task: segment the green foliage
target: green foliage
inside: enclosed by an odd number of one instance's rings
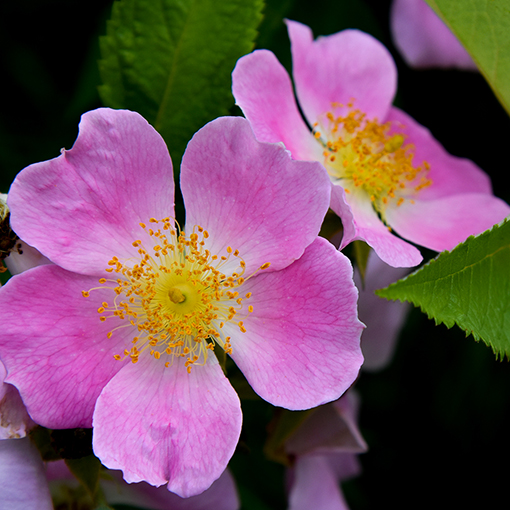
[[[430,6],[434,9],[449,26],[469,52],[506,110],[510,115],[510,3],[506,0],[469,0],[426,0]]]
[[[107,25],[107,35],[100,39],[102,59],[99,64],[103,85],[98,89],[104,104],[114,108],[126,108],[139,112],[158,130],[167,143],[177,172],[186,144],[197,130],[215,117],[228,114],[228,110],[234,103],[231,91],[231,73],[238,58],[252,50],[257,33],[256,29],[261,19],[263,0],[231,0],[219,2],[212,0],[163,0],[157,3],[150,0],[118,0],[113,5],[111,18]]]
[[[101,468],[101,464],[98,458],[93,455],[89,455],[78,459],[66,459],[67,467],[80,482],[86,490],[92,501],[95,501],[98,492],[99,484],[99,479]]]
[[[438,323],[443,323],[449,328],[456,324],[468,334],[472,334],[476,340],[481,339],[492,348],[497,357],[510,357],[510,221],[506,221],[475,237],[471,237],[451,252],[444,252],[416,272],[384,289],[376,291],[379,296],[394,300],[409,301],[418,306]]]

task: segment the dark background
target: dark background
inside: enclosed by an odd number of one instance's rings
[[[501,508],[502,492],[507,489],[509,448],[506,436],[510,422],[510,368],[507,361],[497,361],[489,348],[458,330],[437,326],[418,310],[413,310],[400,338],[396,354],[390,366],[377,373],[363,373],[356,385],[362,400],[360,426],[371,450],[362,456],[363,475],[342,485],[351,510],[385,508]],[[6,192],[15,175],[28,164],[58,156],[61,147],[71,148],[76,136],[81,113],[101,105],[96,88],[100,81],[97,65],[99,54],[98,36],[104,33],[111,6],[110,0],[92,0],[79,4],[69,0],[22,0],[0,3],[0,66],[4,93],[0,116],[0,192]],[[391,50],[399,70],[399,88],[396,104],[429,128],[451,154],[471,158],[491,176],[496,195],[510,201],[507,183],[508,165],[506,150],[510,136],[510,120],[479,73],[450,70],[412,70],[407,67],[393,47],[388,24],[390,2],[385,0],[331,0],[318,3],[303,0],[273,1],[267,6],[258,45],[273,50],[284,64],[290,69],[289,43],[281,17],[287,17],[310,25],[316,36],[354,27],[372,33]],[[267,508],[284,508],[282,469],[275,464],[265,468],[262,456],[253,452],[245,461],[242,453],[236,454],[232,464],[243,488],[246,508]],[[246,422],[256,423],[262,430],[271,414],[261,403],[243,403]]]

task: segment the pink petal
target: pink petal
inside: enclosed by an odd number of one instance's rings
[[[112,469],[122,469],[126,481],[130,483],[143,480],[157,486],[168,482],[168,489],[183,497],[189,497],[203,492],[221,475],[234,451],[240,434],[242,418],[239,399],[223,373],[214,355],[210,355],[205,366],[194,366],[189,375],[181,359],[175,359],[172,366],[165,368],[164,363],[148,355],[140,358],[139,363],[126,365],[108,384],[99,397],[94,414],[93,449],[103,464]]]
[[[408,268],[395,268],[388,265],[381,260],[375,252],[371,252],[368,261],[364,284],[362,284],[359,272],[355,268],[354,279],[360,292],[358,308],[360,318],[367,326],[363,332],[361,342],[364,359],[363,370],[375,371],[384,368],[391,360],[399,333],[404,324],[405,317],[411,307],[411,303],[402,303],[398,301],[391,301],[381,298],[373,292],[377,289],[385,287],[403,277],[408,273]]]
[[[122,366],[122,362],[114,360],[113,355],[122,351],[126,345],[131,345],[130,328],[117,331],[114,337],[107,339],[107,334],[115,325],[113,318],[101,323],[97,311],[102,301],[112,300],[114,294],[112,290],[103,289],[91,292],[91,297],[85,299],[80,292],[98,286],[96,278],[77,275],[66,271],[55,265],[46,265],[35,268],[13,277],[0,290],[0,306],[3,316],[3,330],[0,339],[1,357],[8,371],[6,381],[17,387],[30,414],[36,422],[50,428],[90,427],[95,402],[103,387]]]
[[[374,249],[378,256],[385,262],[394,267],[411,267],[417,265],[421,262],[422,257],[418,249],[391,233],[388,229],[378,217],[371,204],[363,195],[356,196],[352,192],[349,196],[349,203],[351,206],[355,220],[356,235],[355,239],[363,240]],[[350,242],[350,238],[344,238],[339,248],[342,249]]]
[[[359,405],[355,394],[350,390],[338,400],[319,407],[312,412],[285,443],[285,450],[289,455],[300,456],[312,454],[351,453],[361,453],[366,451],[368,447],[362,436],[356,423]]]
[[[422,200],[434,199],[454,194],[467,193],[492,193],[492,188],[488,175],[470,160],[454,156],[448,153],[444,148],[432,135],[429,130],[424,127],[398,108],[392,107],[389,112],[386,121],[391,121],[394,131],[405,134],[406,142],[414,146],[414,154],[413,165],[422,166],[424,161],[431,166],[428,176],[434,184],[419,191],[418,198]]]
[[[112,256],[127,258],[138,255],[131,243],[135,240],[145,238],[138,222],[148,222],[151,217],[161,219],[174,214],[173,203],[174,184],[171,160],[165,143],[159,134],[137,113],[126,111],[117,111],[103,108],[83,114],[79,134],[71,150],[63,150],[59,157],[29,166],[20,173],[12,185],[8,199],[13,229],[25,241],[56,263],[67,269],[84,274],[102,274]]]
[[[424,0],[394,0],[391,10],[390,21],[394,43],[408,65],[412,67],[421,68],[435,67],[444,68],[454,67],[460,69],[477,70],[475,63],[457,38]]]
[[[265,50],[258,50],[239,59],[232,75],[232,91],[236,101],[249,121],[258,140],[265,142],[283,142],[295,159],[311,160],[322,160],[322,149],[313,136],[302,118],[295,101],[292,83],[285,69],[278,61],[272,52]]]
[[[8,439],[0,441],[0,508],[8,510],[53,510],[53,506],[44,472],[44,466],[38,451],[28,438],[21,439]]]
[[[247,120],[239,117],[223,117],[215,120],[197,132],[189,143],[182,162],[181,187],[186,206],[186,223],[189,230],[194,225],[200,225],[210,233],[206,247],[214,254],[224,254],[228,246],[238,250],[246,263],[246,275],[250,274],[266,262],[271,262],[271,270],[281,269],[300,257],[305,249],[317,235],[329,205],[331,184],[324,169],[318,162],[293,161],[282,145],[257,142]]]
[[[496,223],[501,221],[510,214],[510,206],[500,199],[488,194],[466,193],[432,200],[416,200],[415,203],[405,202],[398,208],[388,209],[387,214],[388,220],[397,233],[413,242],[436,251],[450,250],[471,235],[476,235],[490,228]]]
[[[139,506],[143,508],[149,508],[156,510],[239,510],[240,504],[234,480],[228,468],[207,490],[198,495],[187,498],[182,498],[168,491],[166,487],[155,487],[143,482],[136,484],[128,484],[123,481],[121,476],[115,476],[121,472],[109,472],[114,478],[114,482],[102,481],[101,485],[108,503],[117,505],[122,504]]]
[[[371,36],[356,30],[345,30],[327,37],[321,37],[314,41],[312,31],[306,25],[287,20],[287,24],[291,45],[293,64],[293,75],[299,103],[310,125],[319,120],[319,116],[331,111],[333,102],[347,104],[354,98],[354,106],[367,114],[369,118],[384,118],[396,92],[397,73],[396,67],[390,54],[383,45]]]
[[[349,510],[340,488],[336,474],[330,467],[327,456],[313,455],[298,458],[294,467],[293,480],[292,486],[289,495],[289,510],[308,510],[312,509],[329,510]]]
[[[352,267],[349,261],[326,240],[318,238],[307,249],[302,257],[284,270],[277,272],[259,274],[245,283],[242,289],[253,293],[248,303],[255,309],[245,320],[246,333],[242,333],[228,322],[225,326],[225,333],[232,337],[232,357],[242,371],[253,388],[260,396],[274,405],[294,410],[309,408],[337,399],[355,380],[362,362],[359,340],[363,325],[358,321],[356,311],[357,291],[352,282]]]

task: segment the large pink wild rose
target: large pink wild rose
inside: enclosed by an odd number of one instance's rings
[[[191,140],[182,161],[181,188],[186,207],[186,227],[182,232],[174,225],[174,186],[171,160],[163,138],[140,116],[134,112],[99,109],[83,115],[76,144],[54,159],[29,166],[18,175],[8,195],[12,226],[19,237],[49,258],[55,264],[37,267],[11,278],[0,291],[3,330],[0,355],[8,371],[6,381],[17,387],[34,421],[50,428],[93,427],[93,451],[109,469],[122,469],[126,482],[146,481],[186,497],[200,493],[221,475],[238,442],[242,418],[240,402],[211,349],[217,344],[230,355],[259,395],[274,405],[294,409],[309,408],[338,398],[355,380],[362,362],[359,342],[362,328],[356,313],[357,291],[352,281],[352,264],[329,243],[316,237],[330,200],[330,184],[319,162],[294,162],[281,144],[258,143],[247,120],[240,118],[220,118],[203,127]]]
[[[437,251],[451,249],[472,234],[478,234],[500,221],[510,213],[510,206],[493,196],[488,176],[471,161],[449,155],[427,130],[392,104],[396,89],[396,68],[391,56],[384,46],[372,37],[358,30],[346,30],[314,41],[311,30],[303,24],[287,20],[293,60],[293,77],[298,101],[305,118],[301,116],[294,97],[292,83],[286,71],[271,51],[259,50],[240,58],[233,73],[233,93],[237,102],[250,122],[258,139],[267,142],[283,142],[296,160],[317,160],[323,164],[332,182],[331,209],[342,218],[344,233],[340,249],[355,239],[365,240],[387,264],[397,267],[407,267],[417,265],[423,258],[415,247],[393,234],[392,229],[404,239]]]

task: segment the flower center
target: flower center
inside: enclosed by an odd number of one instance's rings
[[[228,247],[224,256],[212,255],[205,247],[209,232],[196,225],[189,237],[182,231],[175,230],[169,218],[158,220],[151,218],[155,230],[142,223],[140,225],[154,240],[154,245],[149,252],[138,239],[131,244],[138,249],[140,261],[133,264],[128,261],[122,262],[116,257],[111,258],[106,272],[119,274],[117,279],[102,278],[98,281],[102,285],[109,284],[115,295],[112,303],[103,302],[98,311],[102,322],[115,317],[127,322],[112,329],[107,335],[110,339],[116,330],[126,326],[137,329],[130,348],[114,357],[119,360],[129,356],[133,363],[137,362],[140,354],[146,350],[157,359],[164,358],[166,367],[171,365],[176,357],[185,359],[185,365],[189,372],[194,364],[202,365],[207,361],[208,352],[217,344],[229,355],[232,351],[230,337],[224,335],[222,330],[226,322],[234,322],[242,333],[246,332],[245,323],[236,316],[252,293],[240,294],[239,289],[249,276],[245,278],[245,263],[239,256],[239,251]],[[223,272],[224,266],[237,268],[232,273]],[[90,291],[82,291],[85,297],[89,297]],[[253,310],[251,304],[247,309],[250,314]],[[267,262],[259,270],[269,267]]]
[[[433,182],[426,176],[430,168],[428,162],[423,162],[423,166],[413,166],[414,147],[410,144],[404,144],[404,135],[391,131],[391,123],[379,124],[376,119],[367,121],[365,113],[353,108],[352,101],[348,106],[347,116],[335,115],[337,109],[342,108],[341,104],[333,104],[333,111],[325,114],[313,127],[314,136],[320,141],[324,148],[325,166],[333,183],[341,185],[348,194],[362,193],[371,200],[374,208],[384,220],[384,212],[388,204],[392,202],[399,206],[407,199],[413,202],[412,198],[423,188],[430,186]]]

